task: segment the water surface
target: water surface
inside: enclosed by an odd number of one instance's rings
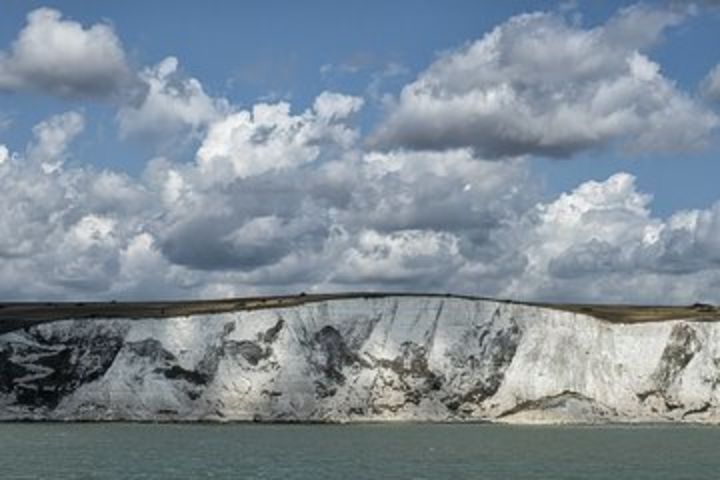
[[[0,424],[0,478],[5,479],[251,479],[566,479],[720,479],[720,428],[679,426],[587,427],[521,427],[490,425],[429,425],[425,424],[332,426],[324,425],[277,425],[115,424]]]

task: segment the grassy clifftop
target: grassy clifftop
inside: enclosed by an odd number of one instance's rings
[[[28,302],[0,303],[0,333],[52,321],[71,319],[116,318],[162,318],[272,308],[290,307],[320,301],[359,298],[380,298],[392,296],[413,297],[440,297],[461,298],[469,300],[490,300],[559,310],[589,315],[605,321],[616,323],[636,323],[686,319],[701,321],[720,321],[720,307],[703,304],[687,306],[663,306],[519,302],[480,297],[444,294],[388,293],[368,292],[350,292],[352,293],[314,294],[237,298],[217,300],[131,302]]]

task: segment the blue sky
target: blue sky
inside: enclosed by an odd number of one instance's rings
[[[97,274],[120,279],[131,243],[143,235],[161,274],[149,275],[142,290],[129,278],[97,289],[76,270],[53,281],[32,276],[27,288],[9,289],[7,294],[21,297],[54,296],[211,295],[301,289],[393,288],[475,290],[472,281],[485,293],[528,297],[642,299],[663,298],[650,289],[690,276],[693,282],[718,282],[713,269],[695,265],[715,262],[714,244],[699,237],[713,234],[720,149],[717,130],[720,74],[715,88],[711,72],[720,62],[720,9],[707,4],[608,2],[408,2],[213,2],[212,9],[200,2],[4,2],[0,23],[0,141],[20,165],[12,175],[30,177],[21,167],[42,153],[55,156],[41,165],[61,164],[51,189],[83,174],[91,184],[104,172],[121,176],[149,216],[97,207],[84,191],[66,191],[64,196],[83,199],[49,208],[50,197],[33,197],[48,220],[60,222],[50,233],[68,248],[40,243],[34,253],[0,253],[8,276],[24,261],[47,268],[73,252],[91,264],[109,265]],[[433,193],[451,199],[451,185],[475,174],[480,185],[497,175],[498,181],[471,199],[449,202],[447,212],[480,212],[466,224],[451,218],[448,225],[415,212],[396,222],[318,200],[318,192],[343,191],[358,204],[381,212],[390,191],[347,190],[337,178],[339,170],[371,183],[359,169],[390,156],[399,163],[386,187],[405,190],[395,211],[407,200],[431,212]],[[539,238],[547,225],[533,223],[570,195],[582,196],[582,187],[612,190],[608,180],[617,174],[627,202],[621,207],[593,206],[613,218],[597,219],[593,210],[580,220],[582,227],[616,232],[566,241]],[[113,64],[83,45],[65,63],[68,73],[43,69],[53,59],[14,50],[32,12],[49,12],[32,32],[57,59],[78,46],[61,35],[80,39],[98,25],[111,52],[121,55]],[[327,224],[295,225],[299,212],[233,210],[233,203],[266,184],[282,194],[257,202],[271,204],[291,190],[284,182],[287,175],[306,179],[312,187],[290,200],[314,208]],[[259,104],[286,105],[289,110],[261,129],[275,135],[286,121],[308,129],[309,141],[283,138],[256,150],[232,137],[245,128],[260,128],[239,118]],[[652,265],[636,265],[638,294],[606,285],[575,292],[564,283],[581,275],[621,275],[634,257],[653,256]],[[186,109],[148,90],[160,62],[172,55],[178,64],[166,86],[182,85],[181,101],[197,101]],[[159,192],[177,177],[198,211],[187,217],[162,203]],[[227,200],[226,229],[210,230],[217,238],[203,245],[194,229],[207,229],[208,205]],[[78,226],[108,231],[109,244],[72,248],[67,236]],[[552,51],[564,35],[577,62],[592,56],[591,74],[553,61]],[[657,71],[622,104],[601,92],[625,89],[633,76],[654,64]],[[488,53],[473,51],[495,29],[501,37],[499,64],[493,67]],[[510,106],[528,118],[485,113],[497,94],[511,94]],[[449,93],[480,102],[463,117],[451,103],[441,104]],[[709,286],[678,290],[674,298],[714,298]],[[27,211],[2,228],[10,231],[22,227],[38,234]],[[352,275],[326,266],[338,261],[365,260]],[[326,98],[332,112],[329,121],[314,106],[325,91],[344,96]],[[517,49],[530,44],[540,34],[537,64]],[[694,211],[710,225],[694,232],[684,211]],[[524,257],[526,262],[505,272],[494,261]],[[305,274],[292,257],[303,258],[323,275]],[[196,259],[179,242],[196,242],[206,251]],[[618,209],[643,217],[617,227]],[[558,251],[534,253],[536,243],[558,241]],[[600,100],[611,102],[598,108],[612,121],[587,112]],[[537,238],[517,240],[528,221]],[[519,243],[507,251],[493,243],[509,238]],[[252,239],[227,245],[252,227]],[[7,197],[6,203],[17,210],[23,197]],[[211,182],[230,174],[234,187]],[[336,247],[335,231],[353,240]],[[557,256],[543,266],[532,255]],[[275,242],[287,247],[276,252],[262,245]],[[661,244],[640,239],[668,236]],[[325,184],[332,166],[335,185]],[[455,67],[442,66],[444,60],[455,58]],[[476,162],[458,158],[461,149]],[[454,173],[437,174],[437,164]],[[42,35],[57,27],[56,38]],[[611,33],[623,21],[630,27]],[[638,251],[623,250],[636,241]],[[190,84],[201,89],[193,98]],[[8,173],[4,182],[19,182]],[[589,124],[581,128],[570,117]],[[84,89],[103,88],[100,95]],[[120,223],[133,227],[120,233]]]

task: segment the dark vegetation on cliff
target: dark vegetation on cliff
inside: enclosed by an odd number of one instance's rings
[[[685,319],[692,319],[696,321],[720,321],[720,307],[698,303],[688,306],[663,306],[521,302],[463,295],[377,292],[349,292],[350,293],[314,294],[236,298],[217,300],[163,301],[138,302],[27,302],[0,303],[0,334],[17,329],[46,322],[70,319],[119,318],[139,319],[144,318],[164,318],[260,309],[290,307],[319,301],[364,298],[370,299],[394,296],[452,297],[472,300],[491,300],[553,309],[589,315],[605,321],[616,323],[638,323]]]

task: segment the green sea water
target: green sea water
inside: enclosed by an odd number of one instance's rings
[[[633,479],[720,479],[720,428],[677,426],[547,427],[525,427],[486,425],[405,424],[399,425],[274,425],[138,424],[0,424],[0,479],[344,479]]]

